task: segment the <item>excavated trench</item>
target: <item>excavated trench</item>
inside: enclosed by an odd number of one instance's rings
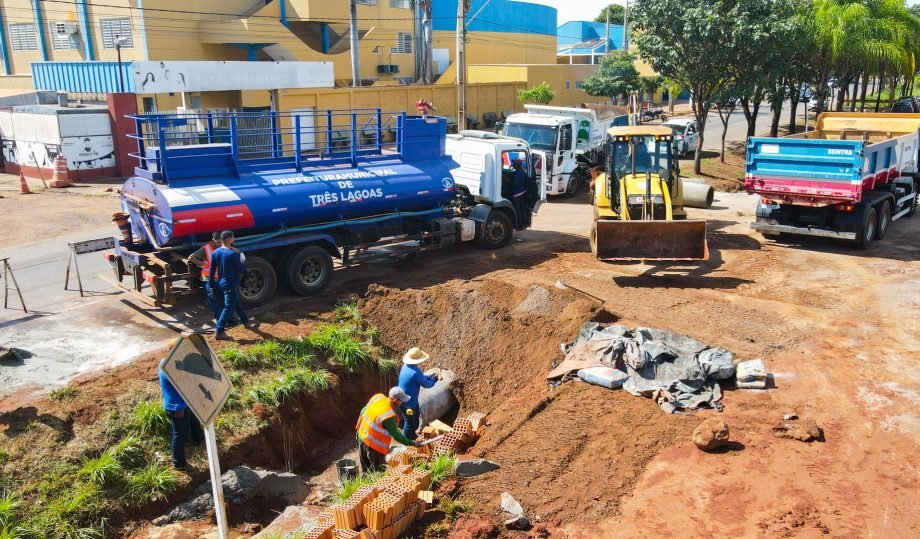
[[[379,330],[382,344],[396,355],[415,345],[429,352],[433,358],[427,366],[454,370],[458,378],[453,388],[462,413],[477,411],[489,413],[489,428],[470,453],[498,462],[503,468],[459,485],[460,495],[474,502],[481,515],[494,515],[500,493],[510,491],[529,512],[547,521],[597,520],[613,511],[650,460],[662,448],[687,435],[692,428],[684,417],[664,415],[653,402],[581,383],[568,383],[551,389],[545,382],[545,374],[561,359],[560,344],[572,339],[585,321],[616,322],[617,316],[575,292],[537,284],[515,284],[489,278],[477,281],[455,280],[422,289],[400,289],[371,284],[357,303],[365,319]],[[278,470],[293,469],[308,479],[330,468],[352,448],[354,421],[369,395],[395,384],[394,375],[368,374],[341,379],[329,393],[301,398],[282,407],[264,433],[234,448],[227,461]],[[264,500],[264,508],[243,507],[231,521],[268,524],[271,515],[283,510],[274,500]]]

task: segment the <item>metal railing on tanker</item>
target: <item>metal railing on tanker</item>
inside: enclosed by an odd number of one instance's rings
[[[324,110],[307,112],[182,111],[171,113],[140,114],[131,117],[136,122],[136,134],[132,136],[138,143],[138,152],[130,154],[139,160],[141,169],[156,180],[189,177],[191,173],[201,175],[205,172],[191,161],[202,158],[227,157],[232,161],[232,169],[222,172],[239,174],[247,171],[292,168],[299,170],[309,166],[356,165],[358,158],[402,154],[405,112],[385,113],[376,108],[347,111]],[[207,152],[181,151],[182,146],[211,145]],[[170,164],[185,160],[178,173],[170,174]]]

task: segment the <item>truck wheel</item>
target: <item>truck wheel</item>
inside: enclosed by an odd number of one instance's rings
[[[478,228],[476,236],[476,242],[478,246],[484,249],[497,249],[505,246],[511,241],[513,232],[513,224],[511,218],[503,212],[493,210],[489,214],[485,222]]]
[[[876,235],[877,221],[877,213],[874,207],[869,207],[865,212],[862,225],[858,231],[856,240],[855,241],[855,246],[862,249],[867,249],[875,239]]]
[[[316,245],[311,245],[300,248],[288,257],[284,266],[284,275],[288,285],[296,294],[304,296],[316,294],[322,291],[328,284],[332,277],[333,269],[333,263],[331,255],[324,249]]]
[[[241,305],[248,308],[260,306],[268,302],[274,295],[277,288],[277,275],[271,264],[263,258],[255,256],[248,256],[245,263],[246,268],[250,273],[240,281],[239,295]]]
[[[877,237],[878,240],[882,240],[887,233],[892,221],[892,215],[891,204],[888,202],[884,202],[880,208],[881,210],[878,216]]]
[[[580,169],[576,169],[570,174],[569,178],[564,195],[565,198],[570,198],[576,195],[582,183],[582,174]]]

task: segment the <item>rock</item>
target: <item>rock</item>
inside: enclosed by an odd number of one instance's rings
[[[113,192],[113,188],[111,187],[106,187],[108,188],[104,189],[104,192]]]
[[[296,474],[271,471],[243,466],[238,466],[223,474],[222,479],[225,500],[232,510],[233,506],[243,506],[251,502],[253,498],[259,496],[270,499],[283,499],[289,504],[297,504],[309,495],[309,486]],[[199,518],[213,508],[211,481],[207,481],[197,487],[186,501],[175,506],[166,514],[152,521],[156,525],[160,525]]]
[[[501,510],[514,517],[524,516],[524,509],[514,497],[507,492],[503,492],[501,495],[501,503],[500,501]]]
[[[799,419],[798,418],[797,414],[793,413],[789,413],[789,414],[784,415],[783,419],[786,421]]]
[[[788,422],[779,424],[773,427],[774,436],[778,438],[791,439],[805,442],[809,442],[822,438],[822,432],[813,420],[805,420],[800,423],[796,423]]]
[[[528,519],[522,515],[517,517],[506,520],[504,523],[505,528],[509,530],[528,530],[530,527],[530,523]]]
[[[720,418],[709,418],[699,425],[694,431],[692,437],[693,442],[700,450],[707,451],[711,451],[728,444],[729,438],[729,428],[725,422]]]
[[[196,535],[192,532],[184,527],[180,524],[170,524],[166,526],[155,530],[150,533],[149,539],[196,539]]]
[[[455,472],[458,477],[472,477],[486,473],[500,468],[500,465],[497,464],[484,459],[473,459],[475,460],[460,461],[456,467]]]
[[[312,506],[308,507],[300,505],[301,506],[290,506],[285,509],[283,513],[279,516],[259,533],[255,535],[249,534],[253,539],[267,539],[275,537],[283,537],[296,536],[297,533],[311,531],[317,524],[317,517],[322,513],[323,508],[316,506]]]

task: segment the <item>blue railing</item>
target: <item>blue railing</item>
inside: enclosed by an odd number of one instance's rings
[[[326,110],[302,112],[226,112],[147,114],[130,116],[135,121],[138,152],[130,154],[139,160],[136,175],[159,181],[166,181],[213,175],[291,169],[299,171],[309,167],[343,165],[357,166],[358,160],[384,156],[402,158],[406,112],[384,113],[378,108],[343,111]]]

